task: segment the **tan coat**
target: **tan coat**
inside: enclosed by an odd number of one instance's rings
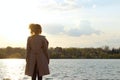
[[[46,75],[50,73],[49,70],[49,65],[48,67],[49,61],[48,46],[48,42],[46,38],[43,36],[39,35],[36,35],[29,37],[27,42],[27,46],[26,61],[26,65],[25,74],[31,76],[33,75],[35,63],[37,63],[37,67],[39,72],[39,76],[41,76]]]

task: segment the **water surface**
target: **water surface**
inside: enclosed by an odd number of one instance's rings
[[[120,80],[120,60],[118,59],[51,59],[49,65],[51,74],[46,76],[44,76],[44,80],[46,80],[46,78],[48,78],[54,80]],[[30,80],[30,77],[25,75],[24,76],[25,65],[26,63],[24,59],[0,59],[0,80],[2,80],[6,78],[8,78],[12,80]]]

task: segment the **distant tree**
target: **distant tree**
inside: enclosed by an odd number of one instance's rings
[[[64,48],[60,47],[52,48],[53,47],[49,48],[49,50],[50,58],[57,59],[66,59],[70,58],[75,59],[84,59],[82,58],[86,59],[90,58],[88,59],[120,59],[120,48],[116,49],[118,48],[114,48],[110,50],[108,46],[104,47],[106,48],[73,48],[75,47],[68,48]],[[17,47],[15,48],[13,48],[9,46],[5,48],[0,48],[0,58],[25,58],[26,49]]]

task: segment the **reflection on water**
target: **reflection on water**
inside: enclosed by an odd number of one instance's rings
[[[110,60],[102,59],[53,59],[49,62],[51,62],[49,66],[50,66],[50,68],[51,74],[46,76],[44,76],[44,80],[120,80],[120,60],[118,59],[119,60],[109,59]],[[25,65],[26,64],[24,59],[0,59],[0,80],[10,80],[8,79],[13,80],[31,80],[29,76],[24,75]]]
[[[0,68],[0,74],[1,72],[0,76],[3,80],[4,77],[4,79],[8,79],[17,80],[21,78],[25,75],[23,74],[24,72],[24,68],[26,68],[22,65],[25,65],[25,61],[20,59],[2,59],[0,62],[1,65],[0,66],[1,70]],[[22,80],[23,79],[21,79],[21,80]]]

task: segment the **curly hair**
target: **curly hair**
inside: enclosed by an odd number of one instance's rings
[[[41,34],[42,30],[42,28],[40,24],[33,24],[33,23],[29,25],[30,31],[31,29],[31,33],[32,35],[35,34]]]

